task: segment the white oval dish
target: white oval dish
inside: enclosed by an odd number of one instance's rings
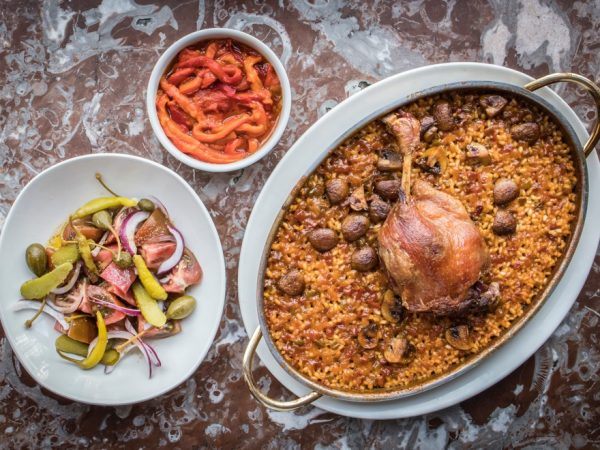
[[[272,224],[289,193],[301,176],[310,173],[333,144],[350,129],[357,129],[357,122],[366,123],[393,104],[395,98],[403,98],[413,93],[438,86],[442,79],[444,84],[465,81],[492,81],[523,85],[533,79],[523,73],[497,66],[474,63],[447,63],[415,69],[393,76],[370,87],[339,104],[316,123],[294,144],[270,176],[256,202],[249,220],[241,250],[238,277],[239,298],[244,325],[249,335],[259,326],[256,293],[260,281],[259,261]],[[600,237],[600,165],[596,152],[587,159],[589,178],[589,202],[584,226],[578,247],[571,262],[558,286],[540,309],[514,337],[465,374],[438,387],[413,396],[391,401],[371,403],[354,403],[323,396],[313,404],[330,412],[353,417],[371,419],[391,419],[425,414],[453,405],[473,396],[502,379],[526,360],[545,342],[569,311],[584,283],[593,261]],[[256,352],[272,374],[297,396],[306,395],[310,390],[289,375],[278,363],[262,340]],[[536,92],[559,110],[572,125],[581,141],[585,142],[588,136],[584,126],[569,106],[556,94],[547,87]],[[314,142],[321,142],[321,146],[314,146]]]
[[[95,154],[69,159],[45,170],[35,177],[20,193],[7,216],[0,238],[0,259],[11,262],[0,267],[0,320],[13,351],[25,369],[40,385],[61,396],[80,402],[101,405],[116,405],[136,403],[153,398],[174,388],[193,374],[208,352],[219,326],[225,302],[226,278],[224,259],[219,237],[208,211],[192,188],[176,173],[152,161],[134,156],[118,154]],[[152,194],[164,203],[175,225],[183,234],[186,245],[194,253],[203,269],[203,277],[201,283],[190,288],[188,293],[197,299],[198,303],[194,313],[182,321],[183,332],[168,338],[150,341],[157,351],[163,366],[154,370],[152,378],[148,380],[148,367],[140,354],[132,351],[119,363],[111,374],[105,375],[101,366],[85,371],[61,359],[55,351],[54,342],[59,333],[53,329],[54,320],[45,315],[40,316],[31,329],[24,328],[24,321],[33,315],[32,311],[15,311],[11,308],[20,298],[19,289],[21,284],[32,276],[25,263],[24,254],[26,247],[33,242],[46,243],[67,217],[88,200],[108,194],[95,179],[95,172],[100,172],[107,183],[119,194],[139,198]]]
[[[146,95],[146,107],[151,126],[156,136],[165,149],[173,156],[185,164],[193,168],[210,172],[228,172],[244,168],[258,161],[270,152],[280,140],[289,119],[291,107],[291,90],[289,80],[282,64],[273,51],[261,41],[246,33],[236,30],[224,28],[212,28],[194,32],[187,35],[177,41],[165,50],[154,67],[148,83]],[[249,46],[256,50],[268,60],[275,70],[280,81],[282,90],[282,107],[277,123],[270,136],[254,154],[235,162],[224,164],[218,164],[203,162],[185,154],[174,145],[166,135],[158,119],[156,108],[156,94],[158,90],[160,79],[178,53],[186,47],[205,40],[230,38]]]

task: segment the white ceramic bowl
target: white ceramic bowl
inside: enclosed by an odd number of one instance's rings
[[[273,149],[280,139],[289,120],[291,105],[291,90],[288,77],[282,64],[273,51],[261,41],[246,33],[231,29],[219,28],[196,31],[185,36],[174,43],[161,55],[152,72],[148,84],[146,98],[146,107],[152,128],[159,141],[168,152],[183,163],[193,168],[210,172],[227,172],[242,169],[261,159]],[[155,102],[160,80],[177,54],[186,47],[205,40],[230,38],[253,48],[266,58],[275,70],[280,81],[282,90],[282,108],[277,123],[270,136],[256,152],[246,158],[232,163],[222,164],[207,163],[188,156],[176,147],[166,135],[158,119]]]
[[[40,385],[61,396],[85,403],[107,405],[129,404],[150,399],[174,388],[192,375],[207,354],[218,328],[224,307],[226,283],[224,259],[218,234],[207,210],[195,192],[178,174],[156,163],[139,157],[117,154],[95,154],[67,160],[40,173],[22,190],[8,214],[0,239],[0,320],[12,348],[24,368]],[[54,342],[59,333],[53,329],[54,320],[43,314],[29,330],[24,327],[24,321],[33,315],[32,311],[13,311],[12,307],[20,298],[19,289],[21,284],[32,276],[24,260],[25,247],[34,242],[45,243],[71,213],[86,201],[107,194],[94,178],[95,172],[100,172],[108,184],[119,194],[139,198],[152,194],[164,203],[174,223],[182,233],[186,242],[201,264],[204,274],[200,284],[192,287],[188,292],[198,300],[197,310],[182,322],[183,332],[165,339],[151,341],[162,361],[162,367],[154,369],[152,378],[148,380],[148,368],[142,356],[136,352],[131,352],[121,361],[110,375],[105,375],[102,366],[85,371],[60,358],[55,351]]]
[[[273,171],[256,201],[247,225],[240,255],[238,274],[238,295],[243,320],[247,333],[251,336],[259,325],[256,297],[261,280],[260,259],[272,225],[287,197],[301,176],[311,173],[322,157],[347,131],[356,127],[358,122],[366,123],[386,110],[400,98],[443,84],[466,81],[497,81],[521,86],[532,80],[528,75],[506,68],[487,64],[469,63],[449,63],[428,66],[400,73],[375,84],[340,103],[307,130],[296,142]],[[412,396],[391,401],[366,403],[345,401],[323,396],[312,404],[327,411],[347,416],[369,419],[392,419],[431,413],[468,399],[501,380],[529,358],[550,336],[567,314],[582,288],[594,259],[600,236],[600,165],[595,151],[587,159],[589,178],[589,198],[585,221],[579,244],[571,262],[558,285],[536,314],[507,342],[466,373],[440,386]],[[258,345],[257,354],[273,376],[297,396],[303,396],[310,392],[305,385],[296,380],[281,367],[262,340]],[[586,129],[571,108],[553,91],[546,87],[535,92],[561,112],[573,127],[582,143],[588,139]]]

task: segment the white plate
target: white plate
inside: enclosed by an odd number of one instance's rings
[[[310,172],[333,143],[361,120],[368,121],[393,104],[395,99],[442,84],[464,81],[494,81],[522,85],[533,79],[526,75],[503,67],[474,63],[450,63],[429,66],[401,73],[379,82],[339,104],[316,123],[295,143],[272,173],[257,200],[249,220],[241,250],[238,278],[239,298],[244,325],[250,336],[258,325],[257,302],[256,296],[260,258],[273,221],[292,188],[301,176]],[[413,396],[393,401],[374,403],[354,403],[323,397],[313,404],[327,411],[347,416],[370,419],[387,419],[407,417],[429,413],[461,402],[479,393],[502,379],[524,362],[547,340],[566,315],[580,292],[594,259],[600,236],[600,165],[595,151],[587,160],[590,181],[588,210],[580,242],[571,263],[553,294],[518,334],[465,374],[438,387]],[[262,341],[257,350],[258,355],[269,370],[281,383],[298,396],[307,394],[309,390],[293,378],[276,362]],[[586,142],[588,135],[584,126],[571,109],[560,97],[548,88],[535,92],[556,107],[572,125],[581,141]]]
[[[67,160],[40,173],[22,190],[7,216],[0,240],[0,320],[11,346],[22,365],[39,384],[57,394],[84,403],[107,405],[131,404],[155,397],[175,387],[192,375],[207,354],[218,328],[224,307],[226,283],[224,259],[218,234],[207,210],[197,195],[181,177],[172,171],[154,162],[134,156],[115,154],[95,154]],[[152,378],[148,380],[148,368],[143,358],[134,351],[126,356],[110,375],[104,375],[102,365],[86,372],[61,359],[55,351],[54,342],[58,334],[53,328],[54,320],[45,315],[39,318],[29,330],[22,324],[32,315],[31,311],[14,312],[11,308],[20,298],[19,289],[21,284],[32,276],[25,263],[24,254],[26,246],[34,242],[45,243],[73,211],[92,198],[108,195],[93,177],[99,171],[113,190],[122,195],[140,198],[152,194],[164,203],[175,225],[183,234],[186,244],[196,256],[204,272],[202,282],[188,290],[198,301],[197,310],[182,322],[183,329],[181,333],[166,339],[152,341],[162,361],[162,367],[154,369]]]

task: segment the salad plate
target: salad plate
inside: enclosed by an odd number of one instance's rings
[[[69,159],[45,170],[35,177],[20,193],[7,216],[0,238],[0,256],[11,264],[3,264],[0,270],[0,319],[7,338],[16,356],[24,368],[41,386],[63,397],[84,403],[100,405],[116,405],[137,403],[160,395],[176,387],[192,375],[206,356],[218,329],[225,301],[226,281],[224,258],[218,234],[208,211],[194,190],[175,172],[147,159],[121,154],[93,154]],[[19,288],[23,282],[32,278],[25,259],[25,250],[30,243],[37,242],[45,245],[72,213],[91,199],[105,197],[107,193],[94,176],[99,172],[107,184],[121,195],[136,199],[152,197],[159,200],[166,209],[172,223],[180,232],[187,248],[194,254],[203,271],[201,282],[190,287],[185,293],[194,297],[197,303],[195,311],[181,322],[182,331],[163,339],[153,339],[151,343],[160,359],[151,377],[141,352],[132,352],[122,358],[110,373],[106,374],[101,365],[85,371],[57,355],[54,342],[60,333],[54,329],[55,320],[44,313],[28,329],[24,324],[32,315],[31,311],[16,311],[14,307],[21,297]]]

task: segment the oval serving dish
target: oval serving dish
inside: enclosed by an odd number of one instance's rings
[[[559,282],[575,250],[583,225],[587,203],[587,190],[588,182],[583,148],[573,129],[572,124],[554,107],[539,96],[530,92],[548,84],[560,81],[573,81],[587,88],[594,96],[598,105],[600,98],[600,91],[594,84],[582,77],[570,74],[555,74],[527,84],[523,87],[515,84],[486,82],[463,82],[429,88],[389,102],[379,108],[369,105],[369,109],[374,111],[366,117],[355,116],[357,123],[328,145],[306,173],[310,173],[339,144],[366,124],[390,111],[419,99],[445,92],[467,90],[481,90],[504,93],[524,99],[538,107],[559,124],[565,138],[571,149],[577,177],[576,201],[577,207],[574,223],[568,244],[561,260],[557,263],[550,281],[530,307],[506,332],[491,345],[443,375],[406,388],[396,389],[381,389],[370,392],[351,392],[332,389],[315,382],[291,367],[276,348],[269,334],[264,314],[262,293],[263,275],[266,259],[274,233],[283,215],[280,211],[265,243],[257,284],[257,304],[259,321],[262,329],[257,329],[252,339],[245,357],[245,376],[252,392],[263,404],[276,409],[292,409],[313,401],[323,395],[334,397],[341,400],[370,402],[396,399],[416,394],[440,385],[469,370],[510,339],[534,315]],[[264,335],[268,347],[277,362],[294,378],[315,391],[300,399],[289,402],[273,401],[260,392],[253,383],[251,372],[251,358],[262,335]],[[598,138],[598,125],[585,146],[585,153],[589,155]],[[306,174],[298,182],[297,186],[303,184]],[[287,200],[282,206],[285,211]]]

